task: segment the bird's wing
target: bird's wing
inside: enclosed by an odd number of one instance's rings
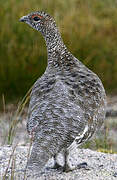
[[[56,77],[54,83],[49,83],[51,84],[49,88],[43,88],[43,91],[41,91],[41,86],[40,89],[37,85],[37,90],[33,90],[31,97],[29,109],[29,113],[28,122],[27,124],[28,128],[27,128],[29,132],[35,127],[39,127],[38,131],[40,131],[43,126],[45,130],[48,129],[52,129],[52,125],[54,128],[58,127],[60,131],[64,131],[64,133],[70,132],[70,129],[74,129],[78,134],[78,128],[79,126],[79,131],[84,129],[85,121],[86,120],[81,120],[84,118],[84,114],[82,109],[80,107],[76,101],[76,96],[72,96],[74,95],[70,93],[71,89],[69,89],[68,85],[63,82],[59,77]],[[66,129],[66,132],[63,130]],[[48,127],[51,126],[51,128]]]

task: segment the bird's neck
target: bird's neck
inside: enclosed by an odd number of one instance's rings
[[[61,58],[63,54],[67,52],[67,49],[63,42],[63,41],[59,32],[57,28],[56,30],[51,33],[48,32],[44,38],[45,38],[47,48],[48,62],[48,66],[57,67],[58,64],[60,60],[60,56]]]

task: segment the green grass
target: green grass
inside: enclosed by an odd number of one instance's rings
[[[23,97],[24,95],[38,77],[42,75],[45,70],[47,62],[46,48],[45,43],[40,33],[30,28],[26,24],[22,24],[18,21],[20,17],[32,11],[39,10],[43,10],[54,16],[54,17],[61,32],[65,43],[70,51],[91,69],[99,75],[103,82],[105,87],[108,92],[116,92],[117,88],[117,49],[116,51],[117,43],[117,4],[115,0],[105,0],[101,1],[93,0],[88,1],[86,0],[55,0],[24,0],[5,0],[7,1],[0,0],[0,20],[1,24],[0,33],[0,99],[4,93],[4,95],[6,100],[18,97],[18,96]]]

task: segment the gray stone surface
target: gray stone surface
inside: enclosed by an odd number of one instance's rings
[[[9,146],[3,146],[1,147],[0,148],[0,179],[3,179],[4,176],[6,171],[6,178],[4,179],[11,179],[11,173],[13,177],[13,179],[18,180],[22,179],[35,180],[116,180],[117,178],[117,154],[107,154],[94,151],[87,149],[75,149],[71,151],[69,158],[69,165],[70,165],[72,169],[73,169],[80,163],[85,162],[89,165],[85,168],[77,169],[70,171],[72,172],[64,173],[61,171],[53,170],[51,169],[47,170],[43,170],[43,173],[39,174],[41,173],[34,171],[26,171],[26,174],[25,173],[25,169],[29,148],[28,146],[17,146],[13,154],[13,147]],[[53,162],[53,159],[50,159],[46,166],[52,166]],[[60,154],[58,158],[59,163],[63,164],[62,163],[62,158]],[[24,173],[26,176],[24,177]]]

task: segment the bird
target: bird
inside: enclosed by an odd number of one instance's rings
[[[60,166],[57,160],[57,156],[62,150],[64,159],[63,171],[68,172],[70,169],[68,162],[69,148],[74,142],[78,147],[92,137],[93,133],[94,135],[97,130],[99,130],[103,123],[105,118],[106,106],[106,95],[105,90],[101,81],[97,75],[89,69],[71,53],[65,45],[63,41],[59,30],[58,29],[54,18],[47,13],[43,11],[35,11],[37,12],[32,12],[27,15],[20,18],[20,21],[25,23],[34,29],[40,32],[44,39],[45,39],[47,51],[47,66],[45,71],[41,77],[37,79],[32,88],[29,105],[28,111],[27,130],[29,134],[33,136],[32,148],[30,156],[28,162],[28,167],[36,168],[40,171],[42,171],[46,164],[48,160],[53,156],[55,160],[54,168],[59,168]]]

